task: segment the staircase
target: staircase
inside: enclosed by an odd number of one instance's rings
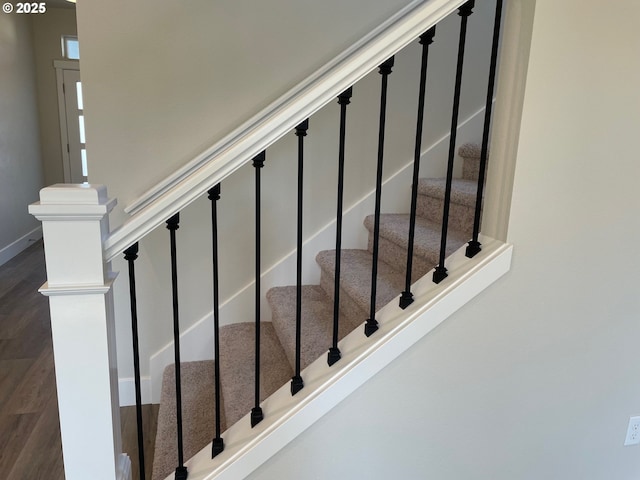
[[[249,321],[225,326],[220,329],[221,423],[222,431],[238,421],[250,411],[253,405],[254,353],[254,323]],[[270,289],[266,296],[272,312],[272,322],[263,322],[261,329],[262,352],[261,401],[289,382],[295,372],[295,324],[296,286],[283,286]],[[317,253],[316,260],[321,269],[320,284],[302,286],[302,332],[301,365],[302,369],[326,353],[331,343],[333,323],[335,251],[330,250]],[[190,458],[210,443],[215,424],[214,373],[214,361],[182,362],[182,403],[185,458]],[[363,222],[369,233],[368,250],[342,250],[341,262],[340,323],[339,338],[362,326],[369,313],[373,233],[373,218],[369,215]],[[409,224],[409,214],[381,214],[376,311],[394,300],[404,287]],[[439,178],[424,178],[419,180],[413,267],[413,281],[427,274],[438,262],[445,182]],[[457,152],[463,160],[462,178],[454,179],[452,186],[447,255],[461,247],[471,236],[477,184],[480,146],[466,143]],[[171,476],[177,462],[175,419],[175,372],[172,364],[164,372],[152,478],[158,480]]]
[[[482,193],[497,63],[502,0],[496,0],[486,105],[461,125],[460,114],[468,17],[473,13],[475,0],[430,0],[411,3],[126,207],[129,217],[115,231],[109,228],[109,215],[116,204],[104,185],[56,185],[41,190],[40,202],[30,205],[30,212],[43,222],[48,281],[40,290],[50,301],[65,469],[68,479],[131,480],[130,455],[123,453],[119,426],[120,377],[116,330],[130,321],[133,378],[122,383],[136,399],[139,478],[149,478],[145,471],[142,408],[144,362],[159,323],[146,311],[138,324],[138,291],[152,292],[152,306],[172,318],[174,365],[164,370],[152,479],[237,480],[250,474],[369,379],[509,270],[512,248],[481,230],[475,196]],[[315,257],[321,272],[317,285],[302,285],[304,144],[310,117],[337,98],[340,106],[336,231],[336,251],[320,251]],[[292,130],[297,138],[297,205],[296,286],[273,287],[265,297],[272,311],[272,322],[261,322],[262,291],[260,281],[266,275],[261,259],[263,244],[279,240],[261,234],[261,171],[272,145]],[[255,218],[255,269],[251,277],[255,300],[237,296],[243,307],[231,320],[236,323],[219,328],[218,202],[222,183],[242,167],[252,168],[254,194],[231,188],[248,208],[237,216]],[[181,354],[180,300],[177,232],[182,211],[206,195],[211,208],[212,331],[189,330],[196,339],[187,364]],[[427,150],[448,142],[445,179],[418,179],[418,167],[425,152],[422,145],[427,86],[429,50],[438,23],[456,12],[457,58],[453,90],[450,133]],[[374,216],[363,219],[370,238],[355,234],[360,209],[343,212],[347,107],[354,84],[370,74],[380,86],[379,107],[359,111],[367,126],[353,138],[372,137],[376,123],[372,112],[379,112]],[[393,70],[396,54],[418,38],[421,54],[418,97],[399,109],[413,117],[413,107],[417,106],[415,137],[409,135],[400,143],[414,146],[412,187],[397,195],[404,168],[388,179],[385,195],[398,206],[411,197],[411,213],[381,214],[386,133],[402,133],[399,128],[387,129],[387,122],[412,129],[405,117],[387,117],[388,79]],[[466,145],[457,152],[464,161],[461,178],[453,179],[457,132],[479,112],[484,112],[481,168],[479,146]],[[167,246],[157,238],[161,231],[169,237],[168,257],[161,258],[172,290],[152,288],[160,278],[155,251]],[[499,175],[488,184],[486,219],[492,221],[502,185]],[[350,227],[348,242],[362,250],[340,249],[342,223]],[[501,173],[500,148],[492,144],[494,173]],[[128,299],[115,278],[128,270]],[[188,258],[187,266],[203,263],[200,247]],[[395,159],[406,158],[410,147],[386,152]],[[306,252],[316,251],[333,244],[324,238]],[[214,348],[195,352],[212,334]],[[226,242],[236,240],[222,217]],[[359,158],[372,158],[373,137],[370,145]],[[210,226],[196,221],[199,238]],[[356,193],[371,197],[364,182]],[[243,262],[248,250],[245,246],[236,252]],[[351,165],[369,169],[369,161]],[[397,71],[411,71],[398,61]],[[293,174],[279,180],[293,184]],[[213,349],[215,363],[206,360]],[[399,102],[392,90],[388,99]]]

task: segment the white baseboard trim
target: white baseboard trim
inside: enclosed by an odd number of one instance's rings
[[[16,256],[33,243],[41,239],[42,237],[42,227],[38,225],[38,227],[29,232],[8,245],[0,249],[0,266],[4,264]]]
[[[181,345],[182,361],[192,361],[209,360],[213,358],[213,313],[209,312],[181,334]],[[375,201],[375,190],[372,190],[344,211],[342,248],[366,249],[368,233],[363,226],[364,218],[373,212]],[[304,242],[303,255],[303,284],[318,284],[320,279],[320,270],[314,259],[318,252],[335,248],[335,220],[326,225]],[[383,212],[409,212],[409,196],[413,165],[413,159],[383,182]],[[266,300],[266,291],[275,286],[289,285],[295,283],[296,250],[293,250],[264,271],[261,277],[262,294],[261,317],[263,321],[271,321],[271,312]],[[220,304],[220,325],[234,323],[232,319],[244,319],[253,317],[254,291],[255,282],[251,282]],[[447,134],[424,150],[421,156],[423,176],[442,177],[446,175],[446,162],[448,154],[450,134]],[[144,404],[150,398],[151,403],[160,403],[162,375],[165,368],[174,362],[173,340],[150,357],[150,397],[143,397]],[[484,117],[484,108],[481,108],[458,125],[457,138],[458,145],[473,141],[478,141],[481,135]],[[458,171],[455,176],[460,176],[462,165],[458,162]],[[120,397],[122,403],[123,393]]]
[[[376,316],[380,327],[373,337],[366,338],[361,326],[338,343],[343,359],[332,367],[328,367],[324,357],[320,358],[304,370],[305,388],[295,396],[291,396],[289,385],[285,385],[261,404],[265,419],[252,429],[247,416],[229,428],[224,434],[226,449],[212,460],[210,444],[187,462],[190,480],[233,480],[247,476],[359,387],[460,308],[510,270],[513,246],[485,237],[481,239],[484,248],[472,261],[464,256],[466,245],[448,258],[449,277],[439,285],[432,283],[430,273],[414,284],[415,302],[405,311],[398,307],[397,299],[380,310]]]
[[[133,377],[128,378],[120,378],[118,382],[119,392],[120,407],[136,405],[135,390],[135,381]],[[153,403],[151,393],[151,381],[150,377],[141,377],[141,400],[143,404]]]

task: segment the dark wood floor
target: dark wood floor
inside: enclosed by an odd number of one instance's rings
[[[62,457],[50,322],[47,299],[36,291],[45,281],[44,257],[42,243],[37,242],[13,259],[0,267],[0,471],[3,478],[9,480],[64,480],[64,470]],[[123,407],[121,411],[122,423],[123,449],[131,456],[134,480],[139,480],[135,407]],[[150,479],[158,406],[144,406],[146,476]]]

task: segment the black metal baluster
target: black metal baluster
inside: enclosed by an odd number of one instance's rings
[[[212,459],[224,450],[224,441],[221,436],[220,379],[220,352],[219,329],[219,282],[217,224],[217,202],[220,198],[221,189],[219,183],[208,191],[208,197],[211,202],[212,245],[213,273],[213,305],[214,327],[214,372],[215,377],[214,381],[215,409],[216,422],[215,429],[215,436],[212,441]]]
[[[497,60],[499,44],[500,30],[503,0],[497,0],[493,34],[493,38],[488,86],[486,103],[483,134],[476,201],[472,239],[469,243],[466,249],[466,256],[471,258],[481,251],[481,244],[478,240],[479,235],[483,193],[488,153],[489,133],[492,113],[493,97],[496,75]]]
[[[171,262],[173,312],[174,347],[175,361],[176,412],[178,453],[178,466],[175,472],[175,480],[186,480],[188,474],[187,469],[184,465],[183,435],[182,426],[182,406],[181,389],[180,366],[180,339],[179,316],[177,265],[176,232],[179,227],[179,212],[166,221],[170,236]]]
[[[260,169],[263,168],[266,155],[264,150],[253,159],[253,166],[255,170],[255,246],[256,250],[255,255],[255,355],[255,405],[251,411],[251,424],[252,428],[264,419],[263,412],[259,404],[260,402],[260,289],[260,262],[261,239],[260,236],[261,229],[260,214],[261,203],[260,199],[261,195]]]
[[[135,280],[135,271],[134,262],[138,257],[139,246],[137,242],[124,251],[124,257],[128,264],[129,279],[130,301],[132,329],[134,372],[136,407],[138,454],[140,480],[146,480],[145,470],[144,446],[141,391],[139,351],[138,326],[137,315],[137,300]]]
[[[461,22],[455,86],[449,149],[444,204],[439,263],[434,272],[433,279],[434,283],[439,283],[448,276],[445,261],[447,236],[453,174],[458,117],[462,79],[467,23],[468,16],[471,14],[476,0],[470,0],[459,8],[458,14],[461,16]]]
[[[365,335],[369,336],[379,329],[378,324],[375,318],[376,306],[377,275],[378,265],[379,235],[383,165],[385,128],[386,116],[387,90],[388,76],[392,71],[394,63],[394,57],[391,57],[382,64],[379,68],[379,72],[382,76],[379,129],[377,170],[376,179],[375,208],[375,214],[372,262],[371,290],[370,311],[370,317],[366,320],[365,331]]]
[[[414,246],[419,172],[421,153],[421,147],[423,131],[424,112],[426,88],[428,57],[429,46],[433,41],[435,35],[436,27],[434,26],[420,36],[420,43],[422,47],[421,72],[420,76],[419,97],[415,144],[411,199],[410,220],[409,224],[408,243],[405,289],[402,293],[399,304],[400,308],[405,309],[414,301],[411,290],[412,276],[412,266]]]
[[[304,387],[304,383],[301,374],[301,323],[302,301],[302,251],[303,229],[303,174],[304,152],[304,137],[306,136],[310,121],[306,119],[296,127],[295,133],[298,138],[298,182],[297,205],[297,253],[296,282],[296,351],[295,372],[291,382],[291,394],[294,395]]]
[[[352,96],[352,86],[338,96],[338,102],[340,106],[340,123],[339,144],[337,202],[336,229],[336,248],[334,284],[333,338],[332,339],[332,346],[329,350],[328,355],[328,365],[330,366],[336,363],[341,357],[341,353],[338,347],[339,325],[340,281],[341,269],[341,252],[343,197],[344,181],[345,141],[346,133],[346,109]]]

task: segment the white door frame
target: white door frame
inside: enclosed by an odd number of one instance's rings
[[[80,71],[79,60],[54,60],[54,67],[56,71],[56,77],[59,115],[60,129],[61,147],[63,163],[63,171],[65,183],[72,183],[71,168],[68,146],[68,136],[66,112],[63,74],[65,70],[73,70]]]

